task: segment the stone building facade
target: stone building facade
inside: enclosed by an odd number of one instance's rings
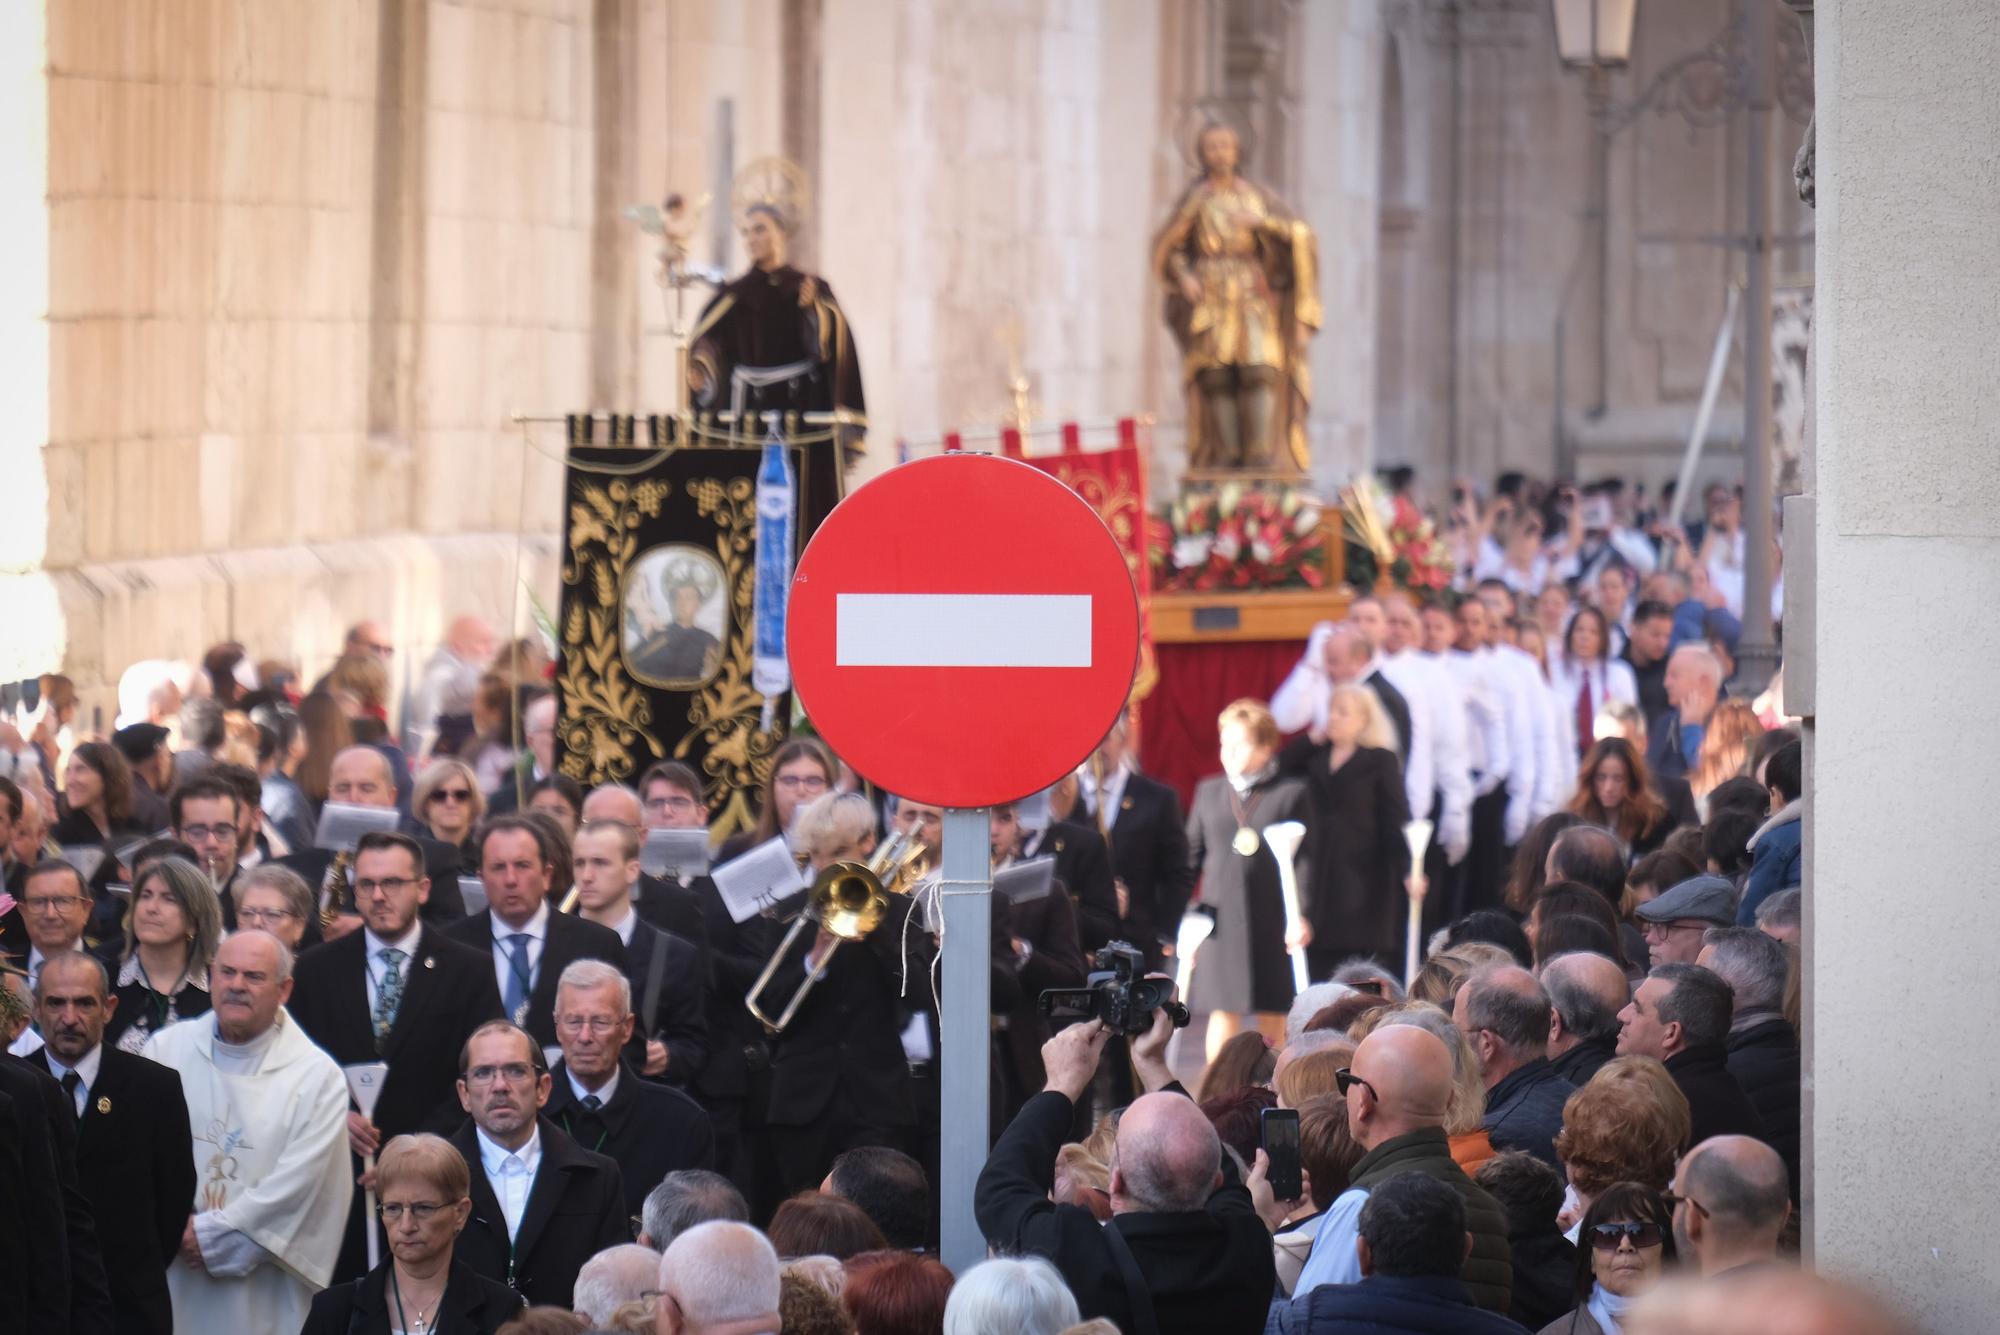
[[[1190,140],[1205,114],[1226,114],[1249,130],[1252,172],[1304,212],[1319,234],[1327,326],[1313,345],[1315,475],[1329,485],[1374,462],[1415,462],[1429,480],[1514,466],[1546,472],[1555,457],[1554,320],[1582,244],[1587,128],[1581,85],[1556,64],[1547,4],[1523,0],[576,0],[43,0],[3,8],[17,121],[37,129],[11,146],[4,208],[18,242],[0,289],[0,322],[17,391],[0,443],[16,521],[0,533],[0,612],[24,632],[0,650],[0,680],[63,669],[98,708],[128,661],[194,655],[224,637],[317,672],[358,616],[384,619],[411,674],[454,612],[526,628],[532,596],[553,604],[561,431],[515,426],[513,414],[664,410],[674,401],[674,314],[654,278],[653,245],[621,213],[668,190],[717,193],[695,257],[742,266],[725,210],[729,172],[767,154],[797,160],[815,187],[796,248],[841,294],[859,345],[874,427],[864,473],[894,461],[897,440],[1002,416],[1012,335],[1041,416],[1153,415],[1160,491],[1178,471],[1182,392],[1148,264],[1149,240],[1192,173]],[[1567,402],[1585,468],[1622,466],[1614,449],[1670,442],[1690,409],[1733,260],[1724,249],[1649,235],[1727,231],[1740,167],[1728,133],[1648,117],[1621,136],[1613,155],[1606,415],[1585,418],[1595,337],[1570,320]],[[1727,0],[1641,6],[1638,59],[1613,94],[1720,29]]]

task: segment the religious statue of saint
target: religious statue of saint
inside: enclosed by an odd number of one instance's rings
[[[861,375],[854,340],[842,310],[825,280],[792,267],[787,260],[789,223],[782,201],[758,200],[741,208],[739,229],[752,263],[748,272],[722,286],[705,307],[692,333],[688,375],[691,403],[699,411],[835,413],[842,442],[853,449],[866,422]]]
[[[1239,174],[1240,139],[1231,127],[1211,124],[1201,131],[1196,144],[1203,172],[1186,190],[1154,245],[1153,267],[1166,289],[1165,317],[1183,353],[1183,382],[1189,394],[1189,459],[1194,471],[1304,472],[1309,462],[1305,428],[1311,390],[1306,345],[1321,323],[1315,240],[1311,229],[1270,192]]]

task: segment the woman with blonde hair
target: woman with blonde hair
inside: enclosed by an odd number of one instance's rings
[[[1282,760],[1286,771],[1306,778],[1310,802],[1308,858],[1312,883],[1300,888],[1310,907],[1311,938],[1306,950],[1312,977],[1325,977],[1342,960],[1359,955],[1385,962],[1397,958],[1409,899],[1405,888],[1411,864],[1402,826],[1410,819],[1393,726],[1374,691],[1364,685],[1337,685],[1330,697],[1324,741],[1298,740],[1288,747]]]
[[[389,1255],[364,1277],[329,1286],[315,1296],[301,1335],[451,1335],[493,1335],[522,1312],[524,1300],[510,1286],[485,1278],[454,1258],[455,1241],[471,1215],[470,1169],[458,1150],[446,1139],[432,1134],[406,1134],[389,1139],[377,1159],[375,1181],[377,1206]]]
[[[1191,863],[1199,869],[1201,901],[1216,912],[1216,930],[1195,956],[1192,1007],[1210,1011],[1205,1053],[1211,1061],[1226,1041],[1249,1024],[1275,1042],[1283,1039],[1285,1015],[1295,996],[1289,949],[1310,944],[1310,874],[1304,844],[1292,861],[1303,915],[1297,931],[1288,935],[1279,866],[1265,835],[1272,825],[1295,821],[1311,826],[1310,801],[1304,780],[1280,776],[1280,732],[1264,702],[1243,698],[1224,708],[1217,721],[1222,772],[1200,781],[1186,821]]]
[[[1750,703],[1740,699],[1726,698],[1716,704],[1708,719],[1688,781],[1694,796],[1702,806],[1705,819],[1707,796],[1727,780],[1744,775],[1747,771],[1753,747],[1765,729]]]
[[[487,804],[474,770],[462,760],[438,756],[428,764],[416,780],[411,813],[427,827],[433,839],[460,848],[464,866],[477,866],[480,860],[472,841],[474,833],[486,813]]]
[[[907,1024],[905,1010],[930,1007],[931,938],[909,919],[915,905],[909,895],[890,895],[883,919],[864,940],[846,944],[825,929],[801,931],[785,951],[770,983],[758,997],[764,1013],[775,1018],[811,972],[816,981],[785,1029],[773,1037],[767,1119],[782,1187],[789,1194],[819,1187],[839,1151],[867,1144],[911,1151],[916,1116],[901,1033]],[[794,852],[808,861],[807,880],[841,861],[865,861],[876,847],[875,815],[870,802],[859,794],[828,793],[797,809],[791,833]],[[781,917],[804,909],[804,895],[776,906]]]

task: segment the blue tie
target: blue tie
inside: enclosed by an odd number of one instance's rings
[[[508,1016],[516,1025],[524,1023],[527,1010],[529,989],[532,977],[528,951],[529,935],[515,932],[506,938],[510,960],[510,965],[504,999],[504,1003]]]

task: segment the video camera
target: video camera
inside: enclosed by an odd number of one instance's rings
[[[1153,1011],[1166,1010],[1175,1028],[1184,1028],[1191,1022],[1188,1007],[1170,998],[1174,985],[1170,979],[1146,976],[1143,953],[1127,942],[1113,941],[1096,951],[1084,988],[1044,990],[1040,995],[1040,1010],[1050,1021],[1069,1022],[1098,1019],[1115,1032],[1140,1035],[1151,1028]]]

